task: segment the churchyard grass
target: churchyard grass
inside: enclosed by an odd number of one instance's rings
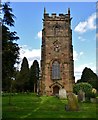
[[[67,100],[61,100],[56,97],[52,96],[49,97],[45,96],[40,96],[42,97],[37,96],[34,94],[28,93],[30,94],[19,94],[11,96],[11,105],[9,105],[9,97],[8,95],[2,96],[2,117],[5,118],[96,118],[96,108],[98,108],[98,104],[90,103],[79,103],[80,109],[78,112],[69,112],[65,110],[65,105],[67,104]]]

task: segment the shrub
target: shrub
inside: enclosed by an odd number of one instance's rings
[[[89,93],[88,97],[91,98],[96,98],[97,96],[97,90],[94,88],[93,87],[91,93]]]
[[[95,93],[91,93],[90,99],[91,98],[96,98],[97,96],[97,94]]]
[[[91,85],[88,83],[80,82],[82,83],[78,83],[74,85],[73,90],[75,94],[78,94],[79,90],[81,90],[85,92],[86,97],[90,96],[89,95],[92,91],[92,85]]]

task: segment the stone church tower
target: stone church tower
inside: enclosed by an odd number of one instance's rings
[[[50,95],[54,95],[59,93],[59,89],[64,88],[67,92],[71,92],[73,91],[74,75],[74,67],[73,54],[72,37],[71,22],[70,13],[70,9],[68,9],[68,14],[59,14],[58,16],[54,13],[51,15],[48,14],[44,8],[44,16],[43,23],[42,38],[41,55],[41,77],[40,90],[42,94]]]

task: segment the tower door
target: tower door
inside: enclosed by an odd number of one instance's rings
[[[54,95],[59,94],[59,87],[58,86],[54,86],[53,89],[53,93]]]

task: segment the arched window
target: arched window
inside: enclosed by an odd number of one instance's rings
[[[52,65],[52,79],[60,79],[60,65],[58,61],[54,61]]]

